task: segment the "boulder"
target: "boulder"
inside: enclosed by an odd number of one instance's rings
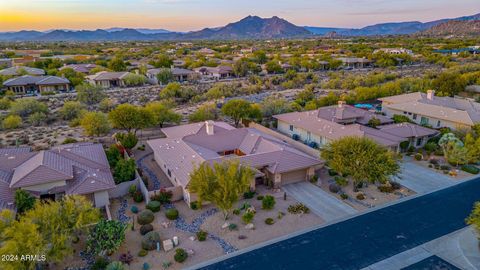
[[[178,246],[179,242],[179,240],[177,236],[175,236],[172,238],[174,246]]]
[[[195,253],[193,249],[187,249],[187,254],[190,256],[194,255]]]
[[[225,222],[222,226],[221,228],[224,229],[228,228],[230,225],[230,223],[229,222]]]
[[[246,229],[252,230],[256,228],[255,227],[253,223],[250,223],[246,225],[245,228]]]
[[[146,250],[155,250],[157,247],[157,243],[161,242],[159,233],[154,231],[150,231],[152,232],[149,232],[143,236],[141,243],[142,248]]]
[[[191,236],[190,235],[189,240],[194,241],[196,240],[196,237],[195,236]]]
[[[174,248],[174,244],[172,240],[171,239],[167,239],[162,242],[162,244],[164,251],[169,251],[173,249]]]

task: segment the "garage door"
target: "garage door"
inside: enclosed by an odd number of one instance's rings
[[[282,174],[281,179],[282,185],[284,185],[299,182],[301,181],[305,181],[306,177],[306,172],[308,171],[304,169],[302,170],[301,170],[285,173]]]

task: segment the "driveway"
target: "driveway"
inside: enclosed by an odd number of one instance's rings
[[[324,191],[320,188],[313,185],[307,182],[300,182],[283,186],[282,189],[289,195],[310,208],[310,210],[319,216],[324,220],[328,222],[334,220],[353,214],[354,214],[358,211],[333,196]]]
[[[459,182],[443,174],[438,173],[428,168],[423,167],[414,163],[410,161],[404,161],[401,166],[401,174],[393,180],[398,182],[402,185],[410,189],[419,194],[423,194],[426,193],[443,188],[448,187]]]

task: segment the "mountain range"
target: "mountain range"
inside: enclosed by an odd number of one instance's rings
[[[357,29],[352,28],[317,27],[307,26],[297,26],[281,18],[275,16],[271,18],[261,18],[257,16],[249,16],[239,21],[215,28],[207,28],[197,31],[183,33],[160,29],[139,28],[135,29],[115,27],[107,29],[87,30],[62,30],[36,31],[0,32],[0,41],[111,41],[134,40],[215,40],[252,39],[303,38],[334,33],[338,36],[371,36],[417,34],[425,32],[429,35],[435,35],[435,27],[454,21],[458,22],[456,28],[468,28],[471,23],[480,20],[480,13],[475,15],[449,19],[444,19],[428,22],[418,22],[420,21],[377,24]],[[469,33],[468,29],[462,32]]]

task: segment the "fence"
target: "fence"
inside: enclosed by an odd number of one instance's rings
[[[136,175],[136,178],[133,180],[127,182],[123,182],[119,184],[117,184],[115,188],[108,191],[109,197],[112,198],[118,198],[127,195],[130,187],[132,185],[136,185],[138,189],[139,185],[139,182],[141,182],[141,178],[139,178],[139,175]]]

